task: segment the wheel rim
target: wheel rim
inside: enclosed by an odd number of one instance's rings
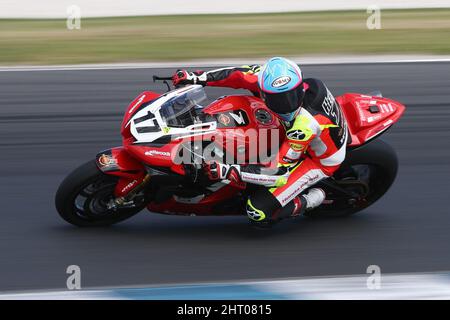
[[[91,220],[96,221],[107,220],[120,217],[120,216],[131,213],[129,211],[136,209],[137,205],[132,206],[120,207],[113,209],[109,208],[108,205],[114,197],[114,192],[117,181],[117,179],[111,179],[105,178],[90,182],[89,182],[82,186],[74,198],[73,203],[73,208],[77,216],[85,220]]]

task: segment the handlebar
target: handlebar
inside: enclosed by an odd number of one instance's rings
[[[168,81],[172,80],[172,77],[170,76],[162,77],[154,75],[153,76],[153,82],[159,81],[163,81],[163,82],[167,87],[167,92],[171,91],[171,89],[170,85]]]
[[[172,80],[172,76],[162,77],[154,75],[153,76],[153,82],[159,81],[163,81]]]

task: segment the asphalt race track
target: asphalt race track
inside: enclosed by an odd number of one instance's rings
[[[66,266],[75,264],[81,267],[82,287],[145,285],[149,284],[353,274],[364,274],[368,265],[377,264],[385,273],[439,271],[450,270],[450,212],[449,208],[450,154],[450,62],[436,63],[416,63],[307,66],[303,68],[305,75],[321,78],[337,96],[345,92],[366,92],[379,89],[387,96],[405,103],[408,109],[401,121],[383,137],[398,150],[401,165],[396,183],[385,197],[364,212],[350,218],[325,220],[300,219],[283,223],[273,230],[266,232],[249,228],[245,217],[188,217],[166,216],[143,212],[129,220],[113,227],[100,229],[80,229],[67,224],[58,215],[53,205],[55,191],[63,177],[80,164],[91,159],[98,151],[120,144],[119,126],[127,103],[145,89],[164,91],[164,85],[151,83],[151,75],[169,75],[173,70],[150,69],[118,70],[5,72],[0,72],[0,291],[32,289],[66,288]],[[207,92],[211,98],[234,92],[226,89],[209,88]]]

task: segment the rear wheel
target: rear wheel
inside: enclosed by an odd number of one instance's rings
[[[336,217],[352,215],[370,206],[383,196],[389,189],[394,181],[397,173],[398,165],[398,160],[394,149],[388,144],[381,140],[374,140],[365,145],[348,151],[347,158],[333,177],[318,184],[327,194],[326,200],[321,206],[314,210],[305,213],[306,216],[315,217]]]
[[[79,227],[96,226],[106,226],[114,224],[129,218],[140,211],[145,207],[144,198],[138,196],[132,203],[119,207],[111,208],[111,202],[114,197],[114,190],[118,180],[117,177],[106,175],[98,169],[95,161],[89,161],[76,169],[64,179],[57,191],[55,198],[55,204],[58,212],[63,219],[68,222]]]

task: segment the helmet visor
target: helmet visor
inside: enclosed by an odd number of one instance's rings
[[[289,114],[294,112],[301,107],[305,93],[304,89],[302,84],[291,90],[285,92],[277,93],[270,93],[262,92],[262,97],[269,109],[278,114]]]

